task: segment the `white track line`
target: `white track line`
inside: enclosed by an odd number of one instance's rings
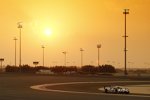
[[[89,94],[102,95],[106,95],[121,96],[136,97],[146,97],[150,98],[150,96],[148,95],[137,95],[131,94],[133,95],[124,94],[126,95],[120,94],[111,94],[101,93],[87,92],[72,91],[63,90],[59,90],[49,89],[47,87],[59,85],[65,85],[69,84],[67,85],[72,84],[83,84],[87,83],[85,84],[90,83],[120,83],[124,82],[129,83],[150,83],[150,81],[108,81],[106,82],[74,82],[60,83],[45,84],[40,85],[36,85],[29,87],[32,89],[44,91],[54,92],[69,93],[84,94]]]

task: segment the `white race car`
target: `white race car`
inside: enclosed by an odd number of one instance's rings
[[[130,92],[128,91],[130,90],[124,87],[118,86],[104,86],[104,92],[107,93],[122,93],[129,94]]]

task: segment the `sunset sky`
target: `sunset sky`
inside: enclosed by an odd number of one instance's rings
[[[5,65],[9,64],[14,66],[14,58],[15,42],[12,38],[17,37],[17,66],[19,63],[19,30],[17,27],[17,22],[22,22],[23,27],[22,32],[22,64],[26,64],[33,65],[33,61],[40,61],[39,65],[42,65],[42,50],[41,46],[44,45],[45,47],[45,66],[60,65],[64,65],[64,56],[63,51],[67,51],[67,65],[75,65],[80,66],[80,48],[84,48],[83,57],[83,64],[85,65],[90,64],[97,65],[97,44],[101,44],[102,46],[100,49],[100,64],[112,64],[119,68],[124,67],[124,38],[122,37],[124,34],[124,20],[123,9],[128,8],[130,13],[127,17],[127,35],[129,36],[127,39],[127,50],[128,48],[127,56],[128,68],[143,68],[145,67],[150,68],[150,8],[150,0],[0,0],[0,52],[0,58],[4,58],[6,60],[2,63]],[[46,31],[50,31],[51,34],[46,34],[45,30]]]

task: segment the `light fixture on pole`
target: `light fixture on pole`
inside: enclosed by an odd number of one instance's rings
[[[64,61],[64,65],[66,68],[66,53],[68,52],[65,51],[61,53],[65,54],[63,55],[65,56]]]
[[[101,44],[97,44],[98,52],[98,66],[100,66],[99,61],[99,57],[100,59],[99,54],[99,49],[101,48]]]
[[[81,68],[83,65],[83,51],[85,51],[81,48],[80,47],[81,55]]]
[[[19,61],[19,65],[21,68],[21,34],[22,24],[21,23],[23,22],[18,22],[18,24],[17,22],[18,26],[20,37],[20,54],[19,59],[20,57]]]
[[[125,17],[125,35],[123,36],[125,39],[125,49],[124,47],[125,57],[125,64],[124,62],[125,65],[124,74],[127,75],[127,47],[126,49],[127,45],[127,42],[126,44],[127,39],[126,39],[128,36],[126,34],[126,15],[129,14],[129,9],[124,9],[123,15],[124,13]]]
[[[15,36],[13,40],[15,41],[15,68],[16,66],[16,44],[17,38]]]
[[[44,51],[45,47],[46,46],[42,45],[43,53],[43,68],[44,66]]]

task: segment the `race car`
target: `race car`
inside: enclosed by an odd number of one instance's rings
[[[130,93],[128,88],[123,87],[119,86],[104,86],[104,92],[107,93],[122,93],[129,94]]]

